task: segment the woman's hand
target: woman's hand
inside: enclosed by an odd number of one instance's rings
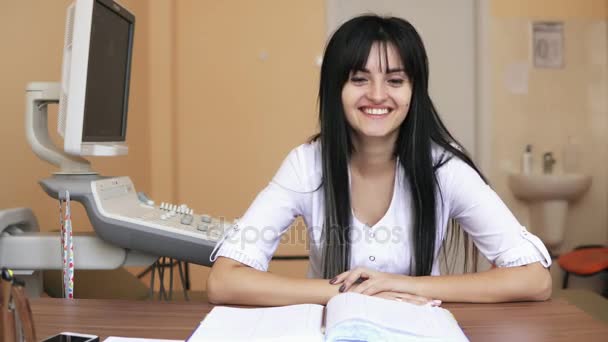
[[[364,268],[357,268],[341,274],[329,281],[334,285],[342,284],[339,290],[341,292],[351,292],[378,297],[386,299],[407,302],[420,305],[424,305],[429,304],[435,306],[441,305],[441,300],[435,300],[409,293],[405,286],[409,277],[395,274],[380,272]]]
[[[374,295],[383,292],[410,292],[404,288],[403,283],[407,281],[407,277],[400,275],[375,271],[365,268],[359,267],[352,270],[344,272],[329,281],[332,285],[343,284],[339,289],[340,292],[344,292],[348,291],[368,295]]]

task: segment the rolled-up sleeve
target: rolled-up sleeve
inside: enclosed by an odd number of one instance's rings
[[[499,267],[514,267],[539,262],[546,267],[551,266],[551,258],[546,248],[540,239],[526,230],[517,220],[512,213],[491,187],[484,182],[474,169],[460,159],[453,156],[438,172],[442,194],[449,205],[449,215],[460,223],[463,229],[470,235],[478,249],[490,262]]]
[[[266,271],[270,261],[280,241],[280,237],[289,227],[296,217],[302,215],[303,209],[303,203],[307,195],[305,191],[299,191],[306,178],[303,168],[301,148],[295,148],[286,158],[268,186],[260,192],[245,213],[226,234],[225,238],[214,257],[222,256],[230,258],[261,271]]]

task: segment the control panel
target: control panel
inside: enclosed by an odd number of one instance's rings
[[[163,202],[157,205],[143,193],[137,194],[129,177],[119,177],[92,182],[92,190],[95,201],[101,214],[111,218],[143,226],[151,230],[155,229],[177,234],[181,234],[196,238],[212,241],[218,241],[222,236],[225,230],[233,224],[222,219],[216,219],[206,214],[197,214],[185,204],[180,205]]]
[[[57,198],[58,193],[69,190],[71,199],[83,204],[97,236],[103,240],[116,246],[158,256],[163,256],[211,267],[210,256],[220,240],[234,226],[234,222],[202,213],[196,213],[188,205],[163,202],[157,204],[143,193],[138,193],[129,177],[105,177],[97,175],[56,175],[40,181],[42,188],[51,196]]]

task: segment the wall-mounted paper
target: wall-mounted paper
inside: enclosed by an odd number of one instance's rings
[[[506,67],[504,75],[504,83],[506,88],[510,93],[515,94],[528,94],[529,72],[529,66],[527,62],[515,62],[517,63],[512,63]]]
[[[534,66],[538,68],[564,68],[564,31],[562,22],[534,22],[532,25],[532,46]]]

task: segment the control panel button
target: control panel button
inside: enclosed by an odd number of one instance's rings
[[[188,225],[190,225],[193,221],[193,216],[191,215],[184,215],[181,220],[181,224]]]
[[[208,215],[202,215],[201,217],[201,221],[205,223],[211,223],[212,221],[211,217]]]

